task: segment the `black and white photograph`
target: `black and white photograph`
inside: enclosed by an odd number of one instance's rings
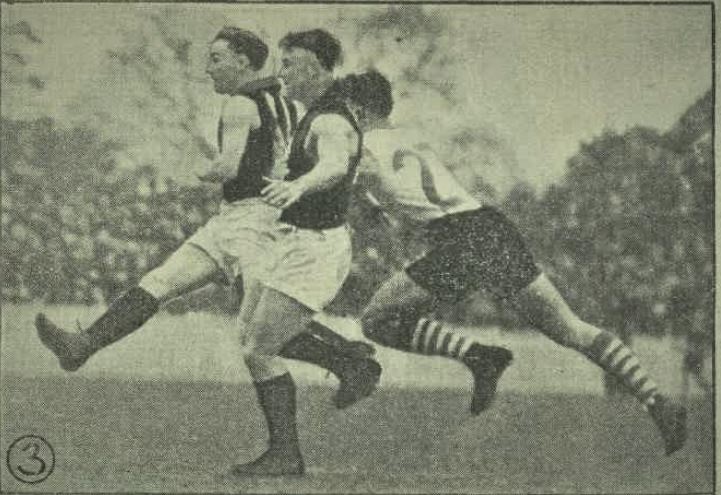
[[[0,124],[1,243],[0,268],[0,493],[213,494],[712,494],[716,489],[715,328],[715,4],[711,2],[374,2],[0,2],[1,63]]]

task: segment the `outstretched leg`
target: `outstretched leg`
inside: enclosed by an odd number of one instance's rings
[[[453,359],[465,364],[473,374],[474,382],[474,390],[471,405],[471,413],[477,414],[488,408],[492,403],[500,377],[513,358],[511,352],[503,348],[485,346],[444,326],[442,322],[424,317],[436,308],[437,302],[433,295],[415,282],[406,272],[400,272],[393,275],[374,295],[362,317],[362,328],[365,336],[377,343],[403,351],[426,355],[435,355]]]
[[[658,388],[629,347],[613,334],[583,321],[573,312],[555,287],[545,275],[541,274],[529,285],[512,296],[509,301],[520,315],[550,338],[559,344],[579,351],[608,373],[619,379],[638,400],[647,407],[660,430],[664,440],[667,454],[671,454],[682,447],[686,438],[686,412],[684,408],[671,402],[659,392]]]
[[[155,314],[162,303],[202,286],[209,282],[217,272],[218,268],[214,261],[202,250],[192,245],[185,244],[172,254],[164,264],[148,273],[141,281],[138,286],[130,289],[113,302],[102,316],[86,329],[78,333],[67,332],[56,326],[42,313],[37,315],[36,326],[40,340],[58,357],[61,367],[67,371],[74,371],[80,368],[92,354],[132,333],[139,328]]]

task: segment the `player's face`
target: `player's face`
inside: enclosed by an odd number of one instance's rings
[[[210,46],[206,68],[206,73],[210,76],[214,83],[215,91],[220,94],[232,94],[241,85],[248,80],[251,74],[247,56],[243,54],[239,54],[233,51],[229,46],[228,41],[220,39],[213,42]]]
[[[281,66],[278,74],[284,81],[288,89],[289,95],[294,98],[296,94],[303,92],[308,85],[319,78],[324,71],[313,52],[302,48],[294,47],[281,49]]]

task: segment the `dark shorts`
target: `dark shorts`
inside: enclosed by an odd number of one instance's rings
[[[527,286],[538,277],[540,271],[534,262],[533,256],[526,246],[523,238],[516,228],[504,215],[494,208],[483,207],[479,209],[450,215],[430,222],[426,228],[430,247],[429,252],[406,268],[406,272],[414,281],[437,297],[446,300],[458,300],[479,289],[484,289],[501,298],[508,298]]]

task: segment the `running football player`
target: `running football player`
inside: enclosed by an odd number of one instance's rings
[[[531,325],[559,344],[580,352],[606,372],[616,377],[646,407],[661,433],[667,455],[683,447],[686,437],[686,410],[661,393],[633,352],[617,337],[580,319],[571,309],[548,277],[541,272],[519,231],[499,210],[480,202],[468,193],[434,154],[426,148],[398,145],[407,141],[392,131],[376,131],[367,135],[365,157],[359,180],[381,207],[395,218],[426,229],[429,248],[427,254],[390,278],[375,294],[365,310],[361,322],[364,335],[378,344],[413,353],[441,356],[460,361],[469,367],[475,379],[475,388],[470,410],[475,415],[489,407],[495,394],[497,381],[511,359],[511,353],[503,349],[491,350],[492,359],[485,359],[489,352],[472,339],[458,334],[439,321],[428,316],[443,301],[458,301],[475,291],[484,289],[513,308]]]
[[[283,211],[279,222],[286,226],[273,244],[276,263],[261,281],[264,287],[256,301],[246,299],[244,311],[251,313],[245,333],[246,351],[245,356],[269,430],[269,448],[253,462],[233,466],[232,473],[236,475],[276,475],[303,474],[304,466],[297,435],[295,385],[281,357],[281,350],[296,337],[307,333],[312,317],[334,298],[349,272],[351,261],[351,241],[346,217],[352,188],[363,147],[363,131],[390,113],[392,106],[390,84],[381,74],[371,72],[358,75],[351,75],[335,82],[309,108],[294,134],[288,159],[288,174],[284,180],[270,180],[262,192],[264,200]],[[370,382],[376,384],[381,369],[377,364],[371,368],[358,371],[370,375]],[[355,364],[366,367],[374,362],[366,359]]]

